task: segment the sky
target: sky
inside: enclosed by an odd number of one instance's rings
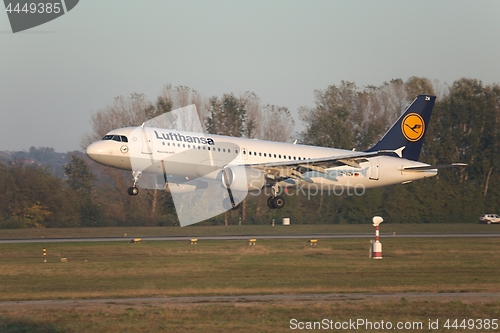
[[[239,94],[248,91],[256,93],[263,103],[288,107],[296,118],[296,132],[301,126],[296,112],[300,106],[314,106],[314,91],[340,84],[342,80],[355,82],[357,86],[378,85],[395,78],[407,79],[412,76],[425,77],[448,85],[463,77],[476,78],[487,84],[500,83],[500,0],[471,1],[453,0],[447,1],[353,0],[347,1],[325,0],[105,0],[80,0],[77,6],[61,17],[23,32],[12,33],[6,11],[0,14],[0,151],[28,150],[32,147],[53,147],[58,153],[82,149],[80,143],[83,135],[92,131],[90,123],[91,114],[111,104],[116,96],[144,93],[149,100],[155,100],[165,84],[189,86],[207,97],[229,93]]]

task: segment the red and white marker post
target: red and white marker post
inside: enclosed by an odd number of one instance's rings
[[[375,226],[375,241],[372,246],[372,258],[375,259],[382,259],[382,245],[379,240],[379,224],[383,222],[383,218],[379,216],[375,216],[372,218],[373,226]]]

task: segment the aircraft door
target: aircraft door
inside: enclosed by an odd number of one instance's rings
[[[247,160],[248,154],[248,152],[246,148],[241,148],[241,153],[243,160]]]
[[[370,174],[369,179],[373,180],[377,180],[379,179],[379,175],[380,169],[378,157],[373,157],[375,158],[370,158]]]
[[[141,152],[144,154],[149,154],[150,156],[153,152],[153,143],[151,135],[151,133],[147,132],[143,127],[142,132],[142,148]]]

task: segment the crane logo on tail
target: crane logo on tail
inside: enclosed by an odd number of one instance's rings
[[[411,142],[415,142],[419,140],[423,137],[425,130],[425,124],[423,118],[419,114],[415,113],[411,113],[406,115],[402,121],[402,132],[406,139]]]

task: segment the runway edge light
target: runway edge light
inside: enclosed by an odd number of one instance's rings
[[[379,216],[375,216],[372,218],[373,226],[375,226],[375,241],[372,246],[372,258],[375,259],[382,259],[382,245],[379,240],[379,224],[383,222],[383,218]]]

